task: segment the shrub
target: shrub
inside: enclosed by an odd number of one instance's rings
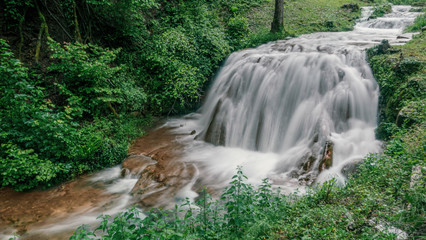
[[[416,18],[413,25],[408,26],[405,30],[405,32],[418,32],[422,31],[422,27],[423,29],[426,25],[426,13],[424,13],[420,15],[416,17]]]
[[[115,108],[119,107],[123,110],[143,110],[143,105],[146,101],[146,96],[141,87],[136,86],[133,80],[124,73],[125,65],[115,66],[111,66],[117,55],[119,50],[114,50],[104,49],[98,46],[89,44],[85,45],[79,43],[71,44],[66,44],[64,47],[50,39],[49,46],[52,53],[51,57],[55,60],[48,68],[51,74],[54,74],[56,85],[60,93],[66,97],[66,102],[62,104],[66,107],[68,112],[74,117],[88,116],[92,118],[110,111],[117,113]]]
[[[386,1],[377,1],[375,4],[374,10],[372,14],[370,15],[369,19],[373,19],[375,18],[384,16],[386,14],[391,12],[392,10],[392,8],[390,4]]]
[[[42,76],[32,73],[17,60],[10,51],[8,45],[4,40],[0,40],[0,76],[3,81],[0,84],[0,144],[1,148],[0,157],[1,178],[2,186],[10,186],[17,190],[24,190],[39,187],[45,187],[74,177],[87,172],[117,164],[125,158],[130,139],[138,136],[143,133],[135,130],[147,124],[147,119],[129,116],[121,120],[104,118],[101,120],[97,117],[103,112],[98,110],[106,103],[112,103],[124,110],[141,110],[130,106],[132,101],[143,102],[139,106],[143,106],[145,96],[141,90],[136,88],[133,82],[115,75],[122,67],[109,67],[114,55],[95,46],[71,45],[68,51],[63,49],[57,44],[52,42],[60,60],[50,68],[64,75],[61,83],[55,82],[60,94],[54,97],[56,102],[61,103],[58,99],[67,99],[62,105],[55,105],[45,93],[44,88],[40,87],[43,83]],[[83,113],[90,116],[89,121],[83,119]]]
[[[0,187],[11,186],[16,190],[20,191],[34,188],[47,183],[53,179],[60,171],[60,167],[54,165],[51,161],[39,158],[39,156],[31,149],[23,150],[16,145],[11,143],[2,143],[0,146],[0,170],[1,174],[0,179],[1,185]]]
[[[248,23],[248,19],[244,17],[239,15],[229,19],[228,24],[227,33],[229,37],[231,40],[231,44],[235,46],[238,46],[239,42],[247,38],[249,32]]]

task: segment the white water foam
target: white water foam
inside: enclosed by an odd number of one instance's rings
[[[237,166],[242,166],[251,183],[260,184],[262,179],[267,177],[287,192],[294,192],[303,183],[321,182],[335,176],[341,184],[345,183],[345,175],[341,172],[345,166],[359,162],[364,156],[381,150],[381,143],[375,139],[375,133],[379,90],[365,57],[365,49],[372,47],[385,39],[394,45],[404,43],[410,39],[398,39],[397,36],[403,33],[403,28],[413,22],[418,13],[409,12],[410,6],[392,6],[393,12],[377,19],[367,20],[372,8],[364,8],[362,19],[351,32],[319,33],[305,35],[286,41],[277,41],[262,45],[257,48],[243,50],[232,54],[228,59],[217,76],[200,111],[186,118],[171,120],[168,125],[178,127],[175,132],[182,133],[194,131],[198,132],[197,140],[184,139],[186,146],[186,161],[193,162],[199,167],[201,183],[217,188],[223,188],[230,180]],[[318,170],[325,146],[328,141],[334,142],[332,167],[321,172]],[[309,171],[301,172],[301,166],[310,156],[316,159]]]
[[[333,33],[317,33],[305,35],[286,41],[278,41],[262,45],[257,48],[244,50],[231,55],[218,75],[200,112],[192,114],[186,118],[172,120],[166,125],[178,127],[177,133],[186,133],[196,130],[200,138],[194,142],[191,135],[181,140],[185,142],[185,155],[184,160],[195,164],[199,168],[191,182],[177,193],[176,198],[170,200],[179,202],[188,197],[192,201],[198,195],[191,189],[197,180],[218,190],[226,186],[236,171],[236,166],[242,166],[252,185],[260,184],[263,178],[268,178],[285,193],[290,193],[301,187],[299,178],[311,173],[313,178],[320,182],[335,177],[342,185],[346,179],[342,172],[343,167],[361,160],[366,154],[380,151],[380,142],[375,140],[374,131],[376,124],[378,89],[365,58],[364,50],[377,44],[383,39],[387,39],[392,44],[402,44],[409,40],[412,34],[404,34],[405,39],[397,39],[405,26],[413,21],[418,13],[409,12],[410,6],[393,6],[393,12],[385,17],[367,21],[372,8],[364,8],[361,20],[351,32]],[[49,225],[45,225],[30,233],[51,234],[69,232],[82,224],[97,224],[96,218],[101,214],[114,215],[122,211],[132,203],[130,193],[137,179],[132,177],[120,178],[121,167],[115,167],[91,176],[87,184],[93,184],[116,196],[109,202],[101,203],[96,207],[80,211]],[[326,141],[332,141],[334,145],[332,166],[319,174],[317,169],[294,177],[290,173],[300,170],[300,164],[308,154],[317,158],[313,167],[318,168],[320,158]],[[9,239],[12,229],[7,229],[0,233],[0,238]]]

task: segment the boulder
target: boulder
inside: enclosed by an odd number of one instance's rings
[[[343,9],[351,12],[355,12],[360,10],[360,8],[358,4],[351,3],[349,4],[345,4],[341,6],[341,9]]]
[[[134,171],[140,171],[140,177],[131,192],[134,198],[142,207],[151,208],[160,208],[174,207],[169,204],[175,204],[169,199],[178,199],[181,191],[190,184],[191,184],[197,170],[193,164],[182,161],[183,155],[183,146],[178,139],[181,135],[173,133],[171,127],[165,127],[157,129],[138,139],[133,143],[129,151],[132,155],[122,164],[124,168],[134,169]],[[181,136],[189,135],[190,133]]]
[[[141,173],[144,169],[145,168],[150,165],[155,164],[155,161],[151,158],[147,156],[143,155],[131,155],[123,161],[122,166],[123,170],[122,171],[122,175],[123,177],[129,175],[136,175]]]
[[[341,172],[346,178],[350,177],[348,176],[355,172],[357,168],[360,164],[362,161],[362,159],[357,160],[359,161],[353,161],[346,164],[342,167]]]
[[[325,145],[323,156],[319,165],[319,170],[320,172],[331,167],[333,159],[333,146],[334,146],[333,142],[329,141],[327,141]]]
[[[403,240],[408,239],[408,234],[400,229],[397,228],[384,221],[378,220],[375,218],[373,218],[367,221],[367,222],[370,226],[374,226],[374,228],[381,232],[385,232],[393,234],[397,235],[396,236],[395,240]]]

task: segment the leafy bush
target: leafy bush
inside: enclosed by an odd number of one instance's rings
[[[33,6],[33,1],[29,0],[6,0],[8,1],[4,1],[4,12],[6,19],[10,19],[12,24],[8,24],[8,28],[14,27],[25,18],[25,15],[28,8]]]
[[[64,50],[56,43],[52,42],[59,60],[52,65],[51,69],[63,74],[62,81],[54,82],[59,90],[59,95],[53,96],[55,102],[61,104],[60,98],[65,100],[62,106],[53,104],[42,85],[42,76],[31,73],[11,53],[8,45],[4,40],[0,40],[0,76],[3,80],[0,84],[0,144],[1,148],[0,157],[1,181],[2,187],[9,186],[17,190],[25,190],[41,186],[45,187],[76,176],[86,172],[118,164],[125,156],[130,139],[138,136],[142,133],[134,130],[146,124],[146,119],[128,116],[123,120],[100,120],[96,117],[102,113],[101,109],[105,103],[113,103],[125,110],[134,110],[131,106],[132,100],[140,102],[146,97],[129,79],[126,83],[123,78],[115,75],[121,67],[112,67],[108,65],[115,55],[111,52],[105,51],[95,46],[70,45],[68,51]],[[83,119],[83,113],[90,116],[91,123]],[[86,52],[90,48],[90,54]]]
[[[408,26],[405,30],[407,32],[418,32],[422,31],[422,28],[426,26],[426,13],[424,13],[420,15],[416,17],[416,18],[413,25]]]
[[[390,4],[386,1],[376,1],[373,13],[370,15],[369,19],[373,19],[375,18],[384,16],[386,14],[391,12],[392,10],[391,4]]]
[[[105,43],[109,46],[131,46],[140,43],[150,34],[148,28],[147,19],[151,12],[152,12],[159,8],[159,0],[146,0],[142,1],[138,0],[123,0],[119,1],[101,0],[88,0],[86,1],[75,1],[79,4],[89,13],[84,22],[87,26],[88,30],[87,34],[89,38],[93,34],[96,38],[91,40],[99,39],[101,43]]]
[[[210,4],[204,1],[184,1],[180,2],[160,1],[161,6],[167,11],[159,13],[162,17],[157,20],[153,21],[153,32],[144,42],[134,46],[130,49],[125,49],[119,60],[132,68],[132,74],[140,77],[138,82],[147,90],[147,101],[148,111],[157,114],[179,113],[194,109],[199,103],[200,97],[207,81],[211,78],[219,65],[230,52],[230,48],[223,26],[219,24],[217,13],[209,8]]]
[[[81,117],[85,114],[91,117],[101,115],[111,110],[115,113],[115,108],[112,106],[120,107],[124,110],[142,110],[143,106],[146,101],[146,96],[142,89],[136,85],[132,79],[124,73],[125,66],[110,66],[116,57],[118,50],[107,50],[92,44],[83,45],[79,43],[71,44],[64,45],[64,47],[50,39],[49,46],[52,53],[51,58],[56,60],[48,68],[51,74],[55,76],[55,83],[61,94],[67,98],[62,105],[66,106],[66,111],[70,113],[71,117]]]
[[[14,186],[15,190],[20,191],[37,187],[42,184],[45,184],[52,180],[60,171],[59,166],[55,166],[52,162],[48,160],[40,159],[36,153],[31,149],[24,150],[19,148],[17,145],[10,143],[2,143],[0,146],[0,173],[1,171],[0,182],[2,183],[0,187],[9,186]]]
[[[228,23],[227,34],[228,34],[232,44],[232,40],[236,41],[238,41],[232,45],[237,45],[240,41],[248,36],[249,31],[248,24],[248,19],[244,17],[239,15],[229,19]]]
[[[22,190],[32,188],[40,184],[48,182],[56,176],[59,168],[51,163],[48,157],[54,155],[60,158],[62,148],[64,142],[60,140],[60,136],[62,127],[63,115],[52,114],[49,108],[50,104],[43,100],[42,88],[34,86],[33,81],[37,80],[37,76],[30,75],[27,68],[22,66],[19,60],[13,58],[8,45],[5,41],[0,39],[0,77],[2,81],[0,85],[0,145],[2,150],[0,156],[1,167],[2,173],[1,178],[2,186],[15,186],[17,190]],[[52,130],[58,130],[57,134]]]

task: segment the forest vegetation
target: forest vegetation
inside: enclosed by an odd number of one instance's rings
[[[2,29],[0,37],[1,61],[0,155],[1,187],[9,186],[19,191],[53,186],[82,174],[118,164],[126,157],[128,146],[131,140],[143,134],[143,129],[151,124],[155,118],[187,113],[198,108],[203,95],[210,81],[225,58],[233,51],[289,36],[318,31],[336,31],[350,29],[359,14],[359,7],[355,10],[340,8],[351,0],[327,1],[306,1],[309,6],[323,9],[316,12],[318,20],[306,26],[313,14],[308,15],[298,2],[287,1],[285,8],[286,19],[283,32],[271,33],[270,29],[274,8],[273,0],[195,1],[128,0],[122,1],[98,0],[68,0],[64,1],[46,0],[7,0],[0,3],[2,11],[0,17]]]
[[[18,191],[49,188],[83,174],[119,164],[127,155],[127,149],[132,140],[140,136],[159,118],[188,113],[197,109],[216,71],[231,52],[259,45],[266,42],[318,31],[340,31],[351,30],[360,14],[360,6],[375,5],[374,16],[378,17],[389,11],[389,4],[413,4],[425,8],[423,0],[334,0],[284,0],[284,30],[270,33],[274,7],[274,0],[63,0],[6,0],[1,2],[0,23],[0,187],[10,187]],[[193,210],[167,210],[153,209],[146,218],[140,218],[141,213],[133,208],[114,217],[103,216],[97,231],[81,226],[71,239],[90,239],[94,237],[105,239],[303,239],[394,239],[396,234],[376,230],[379,224],[402,229],[412,240],[426,235],[424,208],[426,204],[424,177],[425,171],[425,35],[424,31],[404,46],[390,47],[386,42],[368,51],[369,62],[381,89],[378,138],[385,141],[384,153],[367,156],[342,188],[333,180],[314,186],[303,196],[293,195],[285,196],[272,190],[266,180],[258,189],[244,182],[244,173],[239,169],[220,200],[214,201],[204,192]],[[423,31],[425,24],[424,12],[407,31]],[[422,177],[417,184],[410,184],[413,169],[420,167]],[[353,4],[354,8],[344,8],[344,4]]]

